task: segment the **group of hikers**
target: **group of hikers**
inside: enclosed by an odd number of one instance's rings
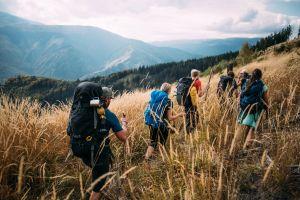
[[[71,148],[74,155],[82,159],[85,164],[92,168],[92,180],[94,184],[90,199],[100,199],[100,189],[105,185],[105,178],[102,176],[109,172],[109,168],[112,161],[112,152],[109,145],[110,141],[109,135],[110,129],[114,132],[117,138],[123,142],[127,147],[127,120],[124,113],[120,123],[116,115],[112,112],[108,108],[113,97],[112,89],[105,87],[101,87],[98,83],[82,82],[76,88],[74,93],[73,102],[70,113],[67,132],[70,137]],[[184,77],[179,80],[176,89],[176,99],[178,104],[184,107],[184,112],[174,114],[173,109],[173,104],[170,98],[172,84],[164,82],[158,90],[151,91],[150,100],[144,112],[145,124],[149,127],[150,139],[145,155],[145,161],[150,159],[158,145],[165,146],[169,134],[170,122],[175,120],[181,117],[185,117],[184,133],[192,134],[196,131],[199,120],[199,114],[198,110],[199,98],[203,96],[202,84],[200,80],[200,71],[193,69],[191,72],[191,77]],[[268,95],[268,88],[262,80],[262,70],[256,69],[249,75],[246,70],[242,70],[239,74],[237,82],[233,70],[227,70],[227,76],[221,76],[217,89],[217,94],[222,105],[227,98],[239,98],[239,114],[237,118],[238,123],[246,128],[247,133],[244,146],[250,146],[254,138],[254,133],[263,110],[267,111],[269,106]]]

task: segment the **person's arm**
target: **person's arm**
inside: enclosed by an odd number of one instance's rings
[[[176,120],[178,117],[183,116],[184,116],[185,113],[180,113],[176,115],[173,115],[172,113],[172,109],[168,109],[167,114],[168,120],[171,121]]]
[[[115,133],[115,134],[118,139],[124,143],[127,141],[127,135],[126,137],[127,129],[126,130],[124,129],[122,130]]]
[[[120,131],[115,133],[116,137],[121,141],[124,143],[125,153],[128,155],[130,155],[130,148],[128,138],[126,135],[127,131],[127,127],[125,128],[124,129]]]
[[[202,85],[201,81],[199,79],[198,89],[197,93],[198,91],[198,95],[199,97],[203,96]]]
[[[269,93],[267,89],[263,94],[263,100],[264,106],[263,106],[265,110],[267,120],[269,117],[269,106],[270,108],[269,103]]]
[[[198,96],[200,97],[203,96],[204,93],[203,92],[201,86],[198,92]]]
[[[264,92],[263,97],[264,102],[265,106],[269,109],[269,94],[268,90]]]
[[[109,111],[108,119],[110,124],[111,124],[112,131],[114,132],[117,138],[121,141],[125,143],[127,139],[126,132],[127,134],[127,121],[122,118],[122,126],[120,123],[117,117],[114,113],[112,113]]]

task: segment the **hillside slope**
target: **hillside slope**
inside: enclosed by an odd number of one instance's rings
[[[178,62],[165,63],[147,67],[141,67],[137,69],[127,70],[116,73],[106,76],[100,76],[93,78],[85,79],[89,81],[101,83],[101,85],[111,87],[120,94],[125,91],[133,91],[137,89],[159,87],[160,84],[166,81],[171,82],[177,81],[180,77],[189,75],[191,69],[195,68],[203,71],[210,66],[218,63],[223,60],[229,61],[235,59],[237,52],[231,52],[225,54],[209,57]],[[19,76],[17,77],[9,78],[2,87],[5,93],[9,94],[10,96],[21,97],[32,97],[41,101],[45,101],[52,103],[59,101],[66,101],[66,99],[70,99],[74,89],[79,80],[77,81],[65,81],[47,78],[32,76]]]
[[[115,140],[111,140],[111,145],[114,156],[114,162],[108,175],[107,182],[103,190],[109,199],[243,199],[264,199],[268,200],[283,199],[299,199],[300,195],[299,181],[300,145],[300,119],[299,115],[300,105],[300,41],[296,40],[269,48],[252,62],[244,67],[250,71],[257,67],[263,70],[263,79],[269,88],[271,108],[268,119],[263,115],[253,146],[241,150],[242,143],[234,139],[240,134],[244,133],[235,121],[238,114],[238,98],[226,100],[221,106],[215,92],[219,74],[215,74],[206,100],[200,99],[198,106],[200,118],[194,134],[187,135],[182,128],[185,122],[182,118],[171,124],[172,128],[166,148],[158,148],[153,158],[149,161],[144,161],[144,154],[149,143],[149,129],[144,123],[143,113],[149,99],[150,90],[127,93],[112,100],[110,108],[120,118],[125,112],[128,120],[128,142],[131,154],[124,154],[123,145]],[[12,100],[1,94],[0,101],[0,156],[2,160],[0,164],[1,175],[0,182],[0,199],[81,199],[86,192],[90,192],[90,170],[76,157],[65,157],[68,153],[69,139],[66,133],[70,104],[63,104],[43,107],[36,101],[30,101],[26,99]],[[174,113],[182,112],[182,108],[174,103]],[[206,85],[208,76],[201,79]],[[237,73],[243,68],[235,68]]]
[[[122,70],[134,68],[144,65],[149,65],[166,62],[183,60],[194,57],[192,54],[177,49],[171,48],[156,47],[141,41],[125,38],[121,36],[99,28],[86,26],[63,26],[45,25],[13,16],[6,13],[0,12],[0,80],[14,75],[23,74],[73,80],[77,79],[84,76],[94,76],[94,73],[103,75]]]
[[[216,65],[222,67],[217,70],[221,70],[229,63],[233,63],[238,53],[236,52],[231,52],[225,54],[197,59],[187,60],[187,61],[167,63],[131,70],[127,70],[109,75],[104,77],[102,76],[89,79],[89,81],[98,82],[105,86],[113,87],[113,89],[119,93],[126,91],[132,91],[139,89],[158,87],[165,81],[172,83],[177,81],[181,77],[189,75],[191,69],[198,69],[203,72],[204,71],[209,72],[209,67]],[[52,103],[59,101],[64,101],[71,98],[74,89],[78,82],[70,81],[70,82],[39,77],[32,77],[27,77],[9,78],[2,87],[5,93],[18,97],[25,97],[30,96],[34,98]],[[256,54],[255,60],[268,60],[267,55],[274,55],[274,57],[268,58],[271,60],[276,59],[284,54],[295,54],[299,49],[299,39],[298,39],[271,47],[265,51],[261,51]],[[218,81],[219,74],[215,74],[212,81],[213,83]],[[207,80],[203,76],[202,79]],[[273,67],[272,65],[268,67]]]

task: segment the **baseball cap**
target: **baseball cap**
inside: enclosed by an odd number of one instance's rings
[[[103,97],[113,99],[113,92],[111,88],[106,87],[102,87],[103,94],[102,95]]]

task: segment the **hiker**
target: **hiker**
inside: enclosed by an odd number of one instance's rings
[[[117,138],[125,144],[127,140],[126,134],[127,130],[127,123],[126,119],[122,119],[122,127],[115,114],[108,109],[112,98],[112,90],[106,87],[102,87],[98,84],[89,82],[83,82],[78,85],[75,90],[72,107],[70,113],[69,122],[67,132],[70,137],[72,151],[74,155],[82,159],[84,164],[92,168],[92,181],[96,183],[91,194],[90,199],[100,199],[100,190],[105,183],[105,178],[101,180],[96,179],[109,172],[109,168],[112,160],[112,152],[110,148],[110,142],[109,133],[111,129],[115,134]]]
[[[247,71],[248,70],[245,69],[241,70],[238,77],[238,81],[237,86],[240,87],[242,88],[240,89],[241,91],[245,88],[247,80],[251,77],[250,76]]]
[[[179,78],[178,84],[176,88],[176,99],[179,105],[184,106],[186,115],[185,117],[186,125],[185,129],[187,133],[190,133],[194,131],[199,120],[199,115],[197,109],[197,104],[199,100],[199,98],[203,95],[201,86],[201,82],[199,78],[200,74],[200,71],[199,71],[195,69],[191,70],[191,77],[184,77],[180,79]]]
[[[226,66],[227,72],[227,73],[231,71],[233,71],[233,69],[236,64],[237,63],[230,63]]]
[[[168,126],[169,122],[174,120],[181,116],[184,116],[184,113],[180,113],[176,115],[173,115],[172,110],[173,105],[170,99],[169,100],[169,95],[171,91],[171,84],[167,83],[162,83],[160,90],[155,90],[151,92],[151,96],[149,104],[148,104],[144,114],[145,116],[145,124],[149,126],[150,134],[150,143],[147,149],[145,156],[145,160],[148,160],[152,155],[159,142],[163,146],[165,146],[169,134],[169,130]]]
[[[246,81],[245,87],[242,91],[240,97],[240,112],[238,118],[238,122],[245,127],[247,135],[245,140],[244,147],[249,146],[252,142],[254,138],[254,132],[258,126],[261,115],[264,109],[268,115],[269,101],[268,92],[268,88],[261,79],[262,77],[262,71],[259,69],[255,69],[252,73],[250,79]]]
[[[197,107],[197,102],[199,101],[199,97],[203,96],[200,78],[200,71],[195,69],[194,69],[192,70],[191,71],[191,77],[193,81],[193,82],[190,89],[190,94],[185,104],[186,120],[186,132],[189,133],[193,132],[196,128],[196,126],[199,120],[199,115]]]
[[[234,77],[235,77],[235,75],[233,71],[228,71],[227,74],[227,76],[221,76],[218,84],[217,93],[218,97],[221,98],[221,103],[224,102],[224,95],[227,90],[228,92],[227,97],[232,97],[235,91],[236,97],[237,95],[237,87],[238,87]]]

